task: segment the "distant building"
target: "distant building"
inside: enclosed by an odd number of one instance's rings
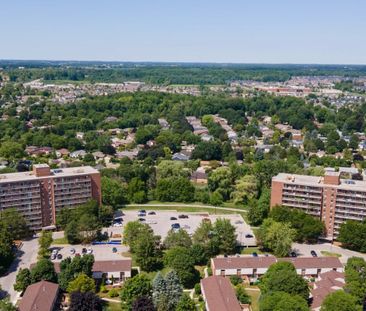
[[[49,166],[45,164],[35,164],[32,172],[11,173],[0,175],[0,211],[9,208],[16,208],[25,218],[28,222],[31,229],[38,230],[51,225],[55,225],[56,219],[56,212],[65,207],[73,207],[85,203],[91,199],[95,199],[100,205],[101,201],[101,192],[100,173],[96,170],[89,166],[81,167],[58,169],[51,170]]]
[[[177,161],[187,161],[189,160],[189,156],[186,155],[182,153],[175,153],[174,155],[173,153],[172,160]]]
[[[317,217],[325,223],[327,238],[332,240],[338,236],[341,224],[348,220],[354,220],[363,221],[366,217],[366,181],[341,179],[339,172],[326,171],[323,177],[301,175],[287,174],[282,173],[272,178],[271,203],[271,207],[281,205],[299,209],[313,216]]]

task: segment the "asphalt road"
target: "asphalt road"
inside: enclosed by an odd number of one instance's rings
[[[0,283],[2,290],[2,295],[9,295],[11,302],[15,303],[20,295],[12,288],[15,283],[17,273],[20,268],[29,268],[30,264],[36,262],[38,250],[38,238],[34,238],[30,240],[23,242],[23,245],[19,251],[18,251],[17,255],[10,268],[8,274],[0,278]]]
[[[308,257],[312,255],[310,254],[311,250],[314,250],[317,254],[319,256],[323,256],[320,251],[325,251],[339,254],[342,256],[338,258],[344,265],[350,257],[361,257],[365,259],[366,261],[366,254],[364,254],[346,249],[333,245],[330,243],[308,244],[303,244],[295,243],[293,244],[293,248],[298,254],[298,256],[304,256]]]

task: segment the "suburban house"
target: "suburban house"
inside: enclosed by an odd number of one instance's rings
[[[199,167],[196,171],[191,174],[191,181],[196,183],[199,184],[207,184],[208,182],[208,174],[206,173],[204,168]]]
[[[330,271],[343,272],[344,268],[340,260],[336,257],[297,257],[295,258],[279,258],[278,261],[286,261],[290,262],[294,265],[296,270],[299,275],[306,276],[318,276],[322,273],[328,272]]]
[[[343,288],[345,284],[345,277],[344,273],[335,271],[329,271],[319,275],[318,281],[314,283],[314,287],[311,291],[311,310],[315,311],[319,311],[324,300],[327,295],[335,291]]]
[[[229,279],[221,276],[211,276],[201,280],[201,291],[205,302],[205,306],[207,311],[242,311],[240,304],[236,297],[234,290]]]
[[[132,261],[131,259],[122,259],[120,260],[114,260],[100,261],[96,260],[93,265],[92,271],[93,273],[93,278],[97,280],[104,278],[107,282],[113,279],[114,284],[119,283],[123,283],[126,279],[131,277]],[[54,265],[56,273],[60,273],[61,269],[60,268],[60,262],[54,262]]]
[[[93,267],[93,279],[100,279],[105,278],[105,280],[112,280],[116,283],[123,283],[126,279],[131,277],[132,259],[125,259],[123,260],[119,260],[99,261],[95,261]]]
[[[174,155],[173,153],[172,160],[175,161],[187,161],[189,160],[189,156],[188,156],[183,153],[175,153]]]
[[[323,273],[331,271],[342,272],[344,271],[343,265],[337,257],[315,257],[277,258],[273,256],[260,256],[256,257],[250,256],[240,256],[236,257],[217,257],[211,259],[212,275],[230,276],[237,275],[250,281],[254,281],[259,277],[266,273],[269,267],[276,262],[283,261],[291,262],[299,275],[310,277],[316,277]]]
[[[54,283],[42,280],[42,281],[33,284],[28,286],[19,304],[18,309],[20,311],[50,311],[54,310],[58,299],[59,289],[59,285]]]
[[[220,257],[212,258],[211,260],[212,274],[218,276],[240,276],[249,280],[247,281],[254,280],[259,277],[266,273],[269,267],[273,264],[277,262],[276,257],[272,256],[260,256],[256,257],[250,256],[242,256],[238,257]]]

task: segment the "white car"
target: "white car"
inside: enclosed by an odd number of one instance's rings
[[[89,248],[88,247],[87,254],[92,254],[93,253],[93,249]]]

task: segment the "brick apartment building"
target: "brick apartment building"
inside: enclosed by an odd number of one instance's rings
[[[340,179],[340,172],[326,172],[324,176],[320,177],[312,176],[288,174],[281,173],[272,178],[271,207],[279,205],[300,209],[309,214],[319,218],[323,221],[326,227],[326,235],[327,239],[332,240],[338,236],[341,223],[351,220],[363,221],[366,217],[366,181]]]
[[[100,175],[98,171],[89,166],[81,167],[57,169],[51,169],[47,164],[38,164],[33,166],[33,171],[16,173],[4,174],[0,174],[0,211],[9,208],[16,208],[27,220],[31,229],[38,230],[55,224],[57,211],[65,207],[70,207],[82,204],[91,199],[96,199],[100,205],[101,201],[101,186]]]

